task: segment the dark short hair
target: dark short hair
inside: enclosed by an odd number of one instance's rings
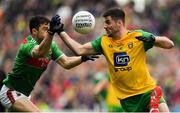
[[[31,34],[32,32],[33,27],[34,28],[38,30],[41,24],[46,24],[50,23],[50,20],[48,18],[41,16],[35,16],[31,18],[29,23],[29,27]]]
[[[110,9],[105,12],[104,11],[103,17],[111,16],[114,20],[122,19],[121,20],[123,21],[123,25],[125,22],[125,13],[122,9],[118,8],[112,8]]]

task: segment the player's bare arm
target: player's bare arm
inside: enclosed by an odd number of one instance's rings
[[[170,48],[174,47],[174,45],[173,41],[172,41],[166,37],[164,36],[156,36],[155,39],[154,45],[158,47],[160,47],[166,49],[172,49]]]
[[[42,57],[49,51],[53,37],[54,36],[52,36],[48,34],[47,35],[40,44],[35,46],[32,51],[33,58],[34,57]]]
[[[60,57],[62,58],[59,58],[56,62],[64,68],[66,69],[70,69],[82,63],[83,62],[85,62],[89,60],[93,61],[97,58],[100,58],[97,56],[77,56],[69,57],[64,54],[62,54],[64,55]]]
[[[35,39],[37,41],[41,43],[33,48],[35,49],[33,49],[32,52],[33,57],[41,57],[45,55],[49,50],[50,49],[53,37],[53,36],[55,33],[56,32],[62,27],[62,24],[60,24],[60,17],[61,16],[57,15],[53,17],[52,18],[50,22],[50,24],[41,24],[39,28],[40,29],[33,28],[32,31],[32,35]],[[43,35],[39,35],[38,33],[39,32]]]
[[[71,50],[73,50],[74,53],[78,55],[93,55],[98,54],[94,49],[91,44],[90,42],[83,44],[83,45],[77,42],[70,37],[67,33],[63,31],[64,32],[60,32],[59,34],[61,38]]]
[[[143,36],[139,36],[135,38],[137,39],[144,42],[149,43],[154,43],[155,46],[166,49],[172,49],[170,48],[174,47],[174,45],[173,41],[172,41],[165,36],[156,36],[152,35],[148,38]]]
[[[82,63],[81,56],[77,57],[69,57],[64,54],[61,58],[59,58],[56,62],[64,68],[66,69],[70,69]]]

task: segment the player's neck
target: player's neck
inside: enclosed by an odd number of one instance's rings
[[[113,37],[114,40],[117,40],[122,39],[127,32],[128,30],[125,28],[123,28],[119,30]]]

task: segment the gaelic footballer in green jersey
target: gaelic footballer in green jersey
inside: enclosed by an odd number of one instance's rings
[[[75,56],[69,57],[62,53],[62,51],[61,51],[53,40],[53,35],[58,32],[62,31],[63,26],[60,21],[60,17],[57,15],[53,17],[52,17],[51,21],[45,17],[37,16],[31,18],[29,26],[31,34],[31,35],[25,38],[20,46],[20,47],[16,55],[12,72],[10,72],[5,80],[3,81],[4,83],[3,87],[1,88],[0,95],[0,100],[3,105],[8,109],[11,109],[11,111],[33,112],[37,112],[41,111],[28,99],[28,97],[33,89],[37,81],[40,77],[41,75],[46,69],[50,60],[54,60],[55,62],[61,66],[66,69],[70,69],[88,60],[95,60],[93,59],[98,57],[94,56]]]
[[[7,77],[4,81],[4,84],[8,87],[16,90],[26,95],[26,96],[30,96],[29,95],[33,89],[34,86],[36,82],[40,77],[43,72],[45,71],[50,60],[54,60],[55,61],[60,58],[63,54],[61,50],[60,50],[57,45],[53,40],[51,47],[51,48],[47,54],[44,57],[40,58],[33,58],[32,55],[32,50],[38,43],[30,36],[29,36],[24,39],[22,44],[21,44],[18,52],[15,59],[14,66],[11,73],[9,73]]]

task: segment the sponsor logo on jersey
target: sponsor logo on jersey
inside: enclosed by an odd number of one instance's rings
[[[125,67],[119,68],[114,68],[115,73],[116,72],[121,71],[131,71],[132,69],[131,65],[130,67],[127,67],[123,68]]]
[[[114,53],[114,66],[118,67],[127,66],[130,61],[130,57],[128,56],[126,52],[121,52],[119,53]]]
[[[114,70],[115,72],[122,71],[131,71],[132,69],[132,67],[131,66],[127,66],[130,61],[130,57],[128,56],[126,52],[122,52],[118,53],[114,53],[114,66],[115,66]]]
[[[42,68],[46,68],[49,63],[50,59],[46,58],[32,58],[28,60],[27,59],[27,64],[28,64],[35,67]]]

